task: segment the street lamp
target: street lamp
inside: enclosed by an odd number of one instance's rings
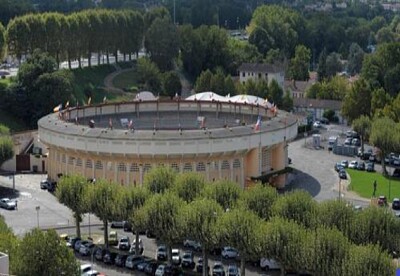
[[[39,229],[39,216],[40,206],[36,206],[35,208],[37,212],[37,226]]]

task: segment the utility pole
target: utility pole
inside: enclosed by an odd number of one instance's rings
[[[176,6],[175,1],[177,0],[174,0],[173,3],[173,17],[174,25],[176,25]]]

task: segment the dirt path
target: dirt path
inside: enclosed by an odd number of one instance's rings
[[[120,67],[116,67],[116,71],[106,76],[106,77],[104,80],[104,87],[106,91],[114,93],[122,94],[126,94],[126,92],[121,89],[114,86],[113,83],[114,78],[120,74],[134,70],[134,68],[122,69]]]

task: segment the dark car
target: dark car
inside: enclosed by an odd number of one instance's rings
[[[183,253],[182,258],[181,264],[182,268],[188,268],[193,269],[195,268],[195,264],[193,256],[193,252],[189,251],[187,251]]]
[[[107,250],[103,258],[103,262],[106,264],[114,264],[115,262],[116,256],[119,255],[115,252],[114,252]]]
[[[400,199],[398,198],[394,198],[392,204],[392,209],[395,210],[400,210]]]
[[[66,246],[73,248],[73,249],[75,248],[75,244],[76,242],[82,240],[78,237],[69,237],[66,244],[68,245]]]
[[[144,270],[144,272],[148,275],[154,275],[159,265],[160,264],[155,261],[152,261],[148,263]]]
[[[125,266],[125,262],[128,256],[127,254],[121,254],[121,253],[117,255],[115,259],[115,265],[120,267],[124,267]]]
[[[147,259],[147,258],[142,261],[143,262],[138,263],[136,267],[138,271],[144,271],[146,266],[151,262],[154,260],[150,259]]]
[[[53,191],[54,193],[57,187],[57,182],[50,182],[47,189],[49,193],[50,192],[53,193]]]
[[[94,251],[94,258],[98,261],[103,261],[103,258],[107,251],[105,251],[107,250],[101,247],[97,247]]]
[[[334,168],[336,172],[338,172],[343,169],[344,169],[344,166],[339,162],[335,163],[335,164]]]
[[[365,170],[365,163],[363,162],[359,162],[357,166],[357,170]]]
[[[379,196],[378,201],[378,205],[382,207],[385,207],[387,204],[387,200],[385,196]]]
[[[395,177],[400,177],[400,169],[396,168],[393,172],[392,176]]]
[[[340,170],[339,173],[339,178],[341,179],[345,179],[343,180],[347,179],[347,175],[345,170]]]
[[[164,276],[179,276],[184,275],[182,268],[177,266],[171,265],[170,266],[169,264],[165,266],[164,271]]]
[[[124,221],[123,230],[126,232],[132,232],[132,226],[130,222],[126,221]]]
[[[196,272],[201,273],[203,272],[203,259],[200,257],[198,260],[198,262],[196,266]],[[210,271],[210,267],[208,264],[208,272]]]
[[[373,172],[375,171],[374,167],[374,163],[372,162],[368,162],[366,165],[366,171],[369,172]]]

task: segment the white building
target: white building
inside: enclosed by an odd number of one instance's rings
[[[278,65],[262,63],[243,63],[238,69],[239,73],[240,81],[243,85],[247,81],[251,79],[256,82],[262,80],[267,81],[269,85],[273,81],[271,80],[276,80],[280,87],[283,89],[284,87],[285,72],[283,67]]]

